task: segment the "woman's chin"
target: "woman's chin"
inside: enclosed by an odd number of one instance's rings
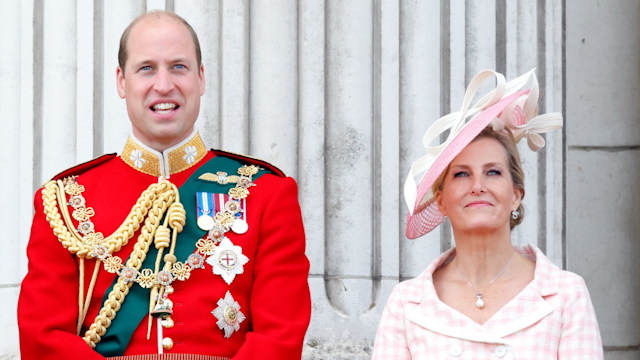
[[[456,225],[452,225],[454,232],[458,230],[467,233],[475,233],[479,234],[484,233],[489,233],[499,231],[505,227],[504,223],[493,220],[486,220],[476,219],[476,220],[463,224]]]

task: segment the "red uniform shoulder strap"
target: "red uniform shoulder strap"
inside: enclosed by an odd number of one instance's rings
[[[238,160],[248,164],[257,165],[270,171],[274,174],[281,177],[286,177],[285,173],[281,170],[275,166],[263,160],[251,157],[244,155],[216,149],[210,149],[217,156],[224,156]]]
[[[88,170],[117,157],[117,154],[113,153],[103,155],[95,159],[82,163],[65,170],[54,176],[52,180],[59,180],[69,176],[78,175],[82,174]]]

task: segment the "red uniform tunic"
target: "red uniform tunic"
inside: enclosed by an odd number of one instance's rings
[[[42,188],[35,195],[35,213],[28,249],[29,271],[22,283],[18,307],[18,316],[22,359],[99,359],[112,356],[146,354],[197,354],[240,359],[300,359],[303,339],[310,319],[310,298],[307,280],[309,264],[304,252],[305,240],[295,181],[267,164],[252,159],[206,150],[196,135],[155,159],[148,157],[153,151],[130,139],[122,156],[107,156],[69,170],[57,177],[77,175],[77,183],[83,186],[87,207],[92,207],[96,214],[91,218],[96,230],[108,236],[120,226],[143,191],[158,180],[157,168],[171,171],[169,180],[180,189],[180,199],[187,212],[186,224],[178,240],[182,254],[175,250],[179,261],[195,250],[195,242],[208,233],[196,227],[196,191],[227,193],[216,183],[194,180],[203,171],[216,173],[216,161],[221,160],[225,163],[256,164],[270,171],[257,175],[246,201],[245,213],[248,229],[243,235],[229,231],[224,235],[249,259],[242,272],[229,284],[219,275],[214,274],[210,265],[192,271],[187,281],[173,281],[174,292],[169,296],[173,303],[172,327],[163,327],[156,319],[152,322],[151,339],[147,341],[148,307],[148,294],[135,282],[115,318],[94,351],[82,338],[103,305],[103,298],[118,276],[100,268],[90,304],[80,335],[76,335],[76,324],[79,313],[78,301],[79,281],[78,258],[65,249],[54,233],[43,211]],[[211,313],[228,291],[246,318],[227,339],[217,324],[218,319]],[[115,254],[125,262],[138,238],[140,230]],[[84,287],[85,295],[91,281],[95,260],[86,259]],[[146,302],[146,309],[125,308],[137,296]],[[117,332],[128,327],[132,329],[132,335],[119,338]],[[161,344],[166,337],[174,343],[169,350],[163,350]],[[193,146],[190,153],[184,151],[185,146]],[[183,186],[190,178],[191,187]]]

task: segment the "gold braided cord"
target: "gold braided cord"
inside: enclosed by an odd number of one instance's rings
[[[94,267],[91,281],[89,287],[87,291],[87,295],[83,305],[80,310],[77,325],[77,335],[80,335],[81,328],[83,324],[87,314],[92,296],[92,295],[97,278],[101,262],[98,258]],[[83,284],[79,289],[84,289]],[[81,263],[84,258],[80,258]],[[83,290],[78,293],[83,294]]]
[[[163,185],[167,191],[159,192],[157,199],[153,202],[136,243],[126,265],[139,270],[141,267],[163,215],[167,209],[174,201],[178,195],[176,187],[168,181],[164,181],[158,184]],[[84,338],[85,342],[92,348],[94,348],[106,331],[115,317],[131,287],[134,282],[127,282],[120,276],[99,312],[94,322],[86,332]]]
[[[82,238],[73,224],[69,215],[66,198],[62,182],[50,181],[44,187],[42,192],[44,211],[54,233],[65,248],[79,257],[94,258],[91,254],[94,245],[83,243]],[[100,242],[112,253],[119,251],[129,240],[139,228],[154,201],[164,192],[173,191],[172,184],[167,180],[150,185],[141,195],[119,228],[112,234]],[[63,214],[61,217],[58,206]]]
[[[46,182],[42,192],[43,208],[47,220],[61,244],[72,253],[79,257],[79,293],[78,304],[79,308],[78,325],[78,333],[86,315],[96,280],[100,261],[97,261],[87,295],[86,300],[84,299],[84,258],[92,258],[93,244],[86,244],[74,226],[68,210],[63,180]],[[140,227],[140,223],[144,220],[149,210],[161,195],[167,191],[177,193],[177,188],[171,183],[165,180],[159,183],[150,185],[141,195],[120,227],[110,236],[102,240],[101,244],[107,248],[109,253],[119,251]],[[120,287],[120,294],[125,291]],[[58,210],[62,211],[62,217]],[[166,207],[162,210],[163,214]]]
[[[62,181],[58,180],[55,185],[57,185],[54,190],[62,212],[62,215],[67,226],[71,226],[72,231],[70,231],[68,236],[70,240],[75,242],[82,241],[82,237],[75,229],[71,220],[66,204],[66,197],[64,194],[64,185]],[[45,201],[44,208],[45,214],[49,215],[48,210],[47,204]],[[54,203],[53,209],[57,212],[57,209]],[[51,220],[47,217],[51,226],[53,227]],[[63,234],[66,229],[60,229]],[[44,190],[43,192],[43,200],[44,198]],[[47,188],[45,185],[45,191]],[[54,229],[54,233],[57,231]],[[60,239],[60,236],[57,237]]]
[[[82,322],[81,319],[81,315],[84,310],[83,306],[84,302],[83,295],[84,297],[84,258],[79,258],[78,266],[79,270],[79,286],[78,299],[79,315],[77,323],[77,335],[79,335]]]
[[[174,253],[178,232],[181,232],[186,222],[186,213],[183,206],[179,200],[179,191],[174,187],[177,200],[170,205],[163,225],[158,227],[161,233],[156,232],[155,241],[155,246],[158,250],[155,266],[155,274],[158,274],[162,258],[163,249],[170,246],[170,251],[165,258],[165,262],[163,270],[169,271],[176,260]],[[148,324],[147,339],[150,339],[150,335],[152,324],[151,314],[157,304],[157,300],[162,298],[165,289],[165,285],[161,285],[159,291],[155,285],[150,293],[149,319]],[[173,228],[172,237],[168,225]]]

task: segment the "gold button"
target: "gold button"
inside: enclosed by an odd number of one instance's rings
[[[173,328],[174,326],[174,321],[169,317],[166,318],[161,320],[162,327],[165,328]]]
[[[162,345],[164,350],[171,350],[173,347],[174,343],[172,339],[168,337],[167,337],[162,340]]]
[[[237,311],[233,306],[229,306],[224,310],[224,314],[223,312],[225,322],[230,325],[234,325],[236,323],[237,319]]]

